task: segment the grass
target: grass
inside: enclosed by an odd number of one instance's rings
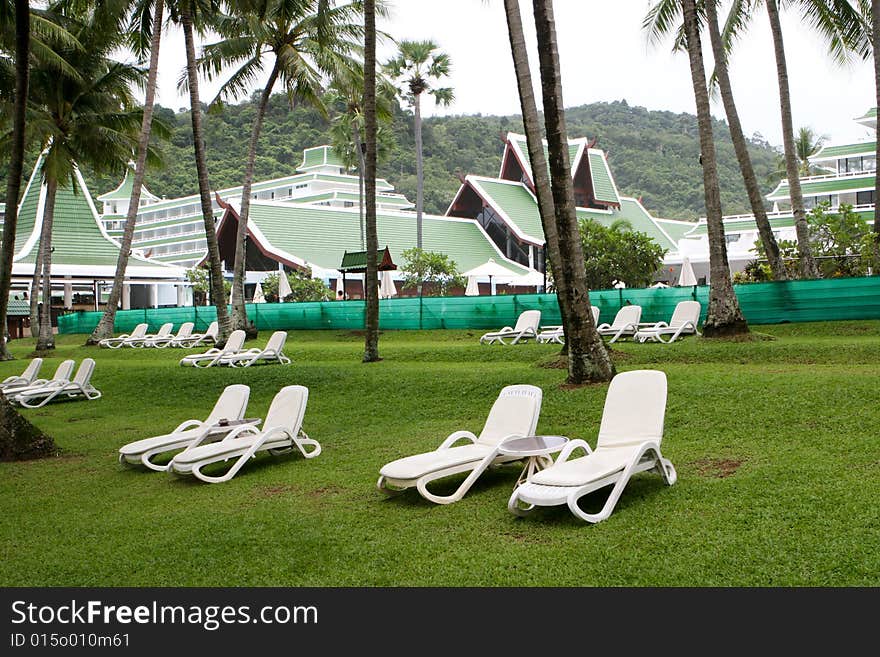
[[[362,337],[336,332],[292,332],[287,346],[294,364],[241,370],[181,368],[176,363],[183,350],[104,350],[81,348],[84,336],[60,336],[55,356],[43,366],[51,372],[61,358],[96,357],[94,382],[105,394],[96,402],[61,403],[23,413],[56,439],[64,454],[51,460],[0,464],[0,585],[266,586],[521,585],[823,586],[880,585],[880,444],[876,431],[880,410],[880,321],[758,327],[776,340],[738,343],[690,339],[676,345],[615,345],[618,369],[656,368],[670,377],[664,452],[679,469],[679,482],[670,488],[649,473],[632,480],[610,520],[591,527],[578,521],[563,507],[541,510],[522,520],[507,513],[506,503],[520,466],[513,465],[485,474],[461,503],[436,507],[412,493],[388,500],[374,488],[380,466],[393,458],[433,448],[456,428],[479,429],[501,386],[532,382],[546,392],[538,431],[595,440],[607,386],[561,389],[563,371],[543,367],[555,348],[531,344],[509,347],[477,345],[478,331],[383,332],[380,344],[384,362],[361,365]],[[186,418],[204,418],[223,386],[238,381],[252,386],[248,416],[264,416],[273,393],[290,382],[308,386],[311,392],[304,428],[325,447],[318,459],[260,456],[228,484],[210,485],[119,467],[115,451],[126,442],[169,430]],[[0,378],[24,369],[20,360],[0,364]],[[12,348],[20,358],[32,350],[29,340]]]

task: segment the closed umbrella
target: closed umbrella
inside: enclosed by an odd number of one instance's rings
[[[478,282],[476,276],[468,276],[468,280],[467,285],[465,292],[465,296],[476,296],[480,295]]]
[[[292,294],[292,290],[288,281],[286,273],[280,270],[279,275],[279,301],[283,302],[286,297]]]
[[[692,266],[688,257],[686,255],[683,259],[680,276],[677,285],[685,287],[688,286],[697,286],[697,280]]]
[[[336,295],[338,299],[344,299],[344,284],[343,279],[341,276],[336,279]]]
[[[381,271],[380,287],[381,285],[381,297],[388,299],[398,294],[397,293],[396,287],[390,270]]]
[[[256,286],[252,301],[252,303],[265,303],[266,301],[262,287],[259,281]]]

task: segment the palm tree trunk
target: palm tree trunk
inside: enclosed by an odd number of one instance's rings
[[[366,250],[365,239],[364,214],[364,182],[365,160],[360,133],[359,121],[356,114],[352,122],[353,143],[356,149],[358,161],[359,187],[359,211],[361,248]]]
[[[544,153],[541,128],[530,70],[527,51],[518,0],[504,0],[508,28],[508,32],[518,89],[525,133],[540,216],[545,237],[545,249],[553,273],[564,334],[568,334],[567,327],[569,322],[567,305],[568,285],[564,275],[563,267],[555,221],[555,210],[546,160]]]
[[[364,0],[365,27],[364,38],[364,107],[366,151],[365,156],[365,199],[366,211],[365,220],[366,236],[365,311],[365,347],[363,362],[375,362],[380,360],[378,345],[379,307],[378,301],[377,258],[378,245],[376,199],[376,163],[377,133],[376,98],[376,45],[375,0]]]
[[[820,276],[809,242],[809,233],[798,171],[799,164],[795,147],[791,104],[785,53],[781,27],[776,0],[766,0],[766,3],[773,41],[777,68],[784,150],[791,202],[797,237],[801,274],[803,278],[812,279]]]
[[[706,82],[695,0],[682,0],[687,47],[698,118],[710,255],[710,296],[708,312],[703,331],[707,337],[748,333],[748,326],[741,312],[732,284],[727,256],[718,179],[716,155],[712,131],[709,96]],[[709,0],[708,5],[713,4],[714,0]]]
[[[875,82],[876,107],[880,108],[880,51],[877,50],[880,46],[880,0],[872,0],[871,4],[872,22],[872,42]],[[873,229],[874,233],[874,274],[880,274],[880,166],[875,165],[875,200],[874,223]],[[880,138],[876,139],[875,163],[880,163]]]
[[[30,12],[28,0],[15,0],[16,43],[15,48],[15,72],[16,76],[12,126],[12,138],[6,194],[6,207],[0,255],[0,322],[0,328],[5,333],[7,325],[7,310],[12,274],[12,263],[15,251],[15,237],[18,215],[18,207],[25,149],[25,126],[29,75],[28,60],[30,29]],[[9,360],[13,358],[8,350],[5,340],[0,340],[0,360]]]
[[[32,337],[37,338],[39,335],[39,309],[40,287],[42,269],[42,265],[44,257],[44,242],[41,230],[41,236],[39,242],[35,261],[30,290],[29,309],[30,332]],[[44,217],[45,215],[45,206],[44,208]],[[40,178],[40,185],[42,183]]]
[[[258,334],[255,325],[247,319],[244,284],[245,280],[247,223],[248,223],[257,147],[262,126],[271,93],[279,73],[277,60],[260,96],[249,145],[240,208],[240,216],[237,228],[232,291],[233,328],[245,331],[251,339]]]
[[[55,202],[57,193],[57,180],[52,176],[48,176],[46,183],[46,198],[43,216],[43,223],[41,233],[41,238],[43,255],[42,262],[42,307],[40,313],[38,340],[36,347],[37,351],[52,349],[55,347],[51,323],[51,271],[52,249],[51,244]]]
[[[147,152],[150,138],[157,79],[158,64],[164,8],[164,0],[156,0],[152,20],[153,28],[148,76],[146,88],[141,131],[139,137],[132,192],[130,198],[113,284],[105,311],[100,321],[86,342],[86,345],[96,345],[103,339],[110,337],[113,332],[116,314],[123,289],[125,274],[131,250],[143,183],[145,176]]]
[[[611,380],[616,372],[607,350],[593,323],[582,245],[575,207],[573,187],[568,151],[560,69],[552,0],[533,0],[539,58],[545,125],[548,144],[551,188],[555,211],[562,274],[567,284],[565,307],[569,309],[566,342],[568,349],[568,384],[578,384]]]
[[[414,95],[414,126],[416,154],[417,196],[416,200],[417,224],[417,248],[423,249],[422,224],[423,207],[424,201],[423,158],[422,135],[422,126],[420,102],[421,94]],[[418,288],[421,289],[421,283]]]
[[[774,280],[788,280],[788,275],[767,215],[762,195],[752,163],[733,95],[727,63],[727,56],[719,30],[715,0],[711,0],[706,3],[707,19],[712,49],[715,62],[715,70],[734,148],[740,167],[749,200],[759,233],[772,273]]]
[[[191,117],[197,174],[210,268],[209,276],[212,301],[216,308],[218,327],[218,344],[224,345],[231,331],[231,320],[228,313],[219,248],[215,226],[208,174],[200,103],[192,18],[189,7],[185,1],[180,8],[180,14],[186,46],[186,63],[191,109]]]

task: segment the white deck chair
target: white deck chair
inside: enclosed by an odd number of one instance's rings
[[[489,466],[505,462],[518,460],[523,457],[500,454],[498,448],[501,442],[512,436],[527,436],[534,435],[540,413],[542,389],[531,385],[513,385],[504,387],[493,405],[479,438],[469,431],[455,431],[436,450],[399,459],[386,464],[380,471],[377,487],[386,494],[393,495],[414,486],[425,499],[440,504],[449,504],[461,499],[477,479]],[[435,480],[464,472],[470,473],[453,493],[445,496],[436,495],[428,491],[427,485]],[[452,446],[462,439],[467,439],[471,444]]]
[[[217,321],[213,321],[209,325],[205,333],[192,333],[190,336],[173,340],[170,346],[177,347],[191,348],[205,344],[215,344],[219,333],[219,325]]]
[[[231,480],[245,464],[259,452],[267,451],[272,454],[286,453],[296,449],[308,460],[321,454],[321,446],[317,441],[310,438],[301,429],[308,399],[308,390],[305,386],[293,385],[282,388],[273,399],[261,430],[251,425],[241,427],[232,431],[220,441],[208,444],[201,444],[197,441],[174,457],[169,465],[169,472],[176,475],[190,475],[209,483],[219,483]],[[203,473],[202,468],[215,463],[228,461],[232,459],[236,460],[224,475],[211,476]]]
[[[0,391],[4,391],[7,389],[26,387],[31,385],[36,381],[43,362],[43,358],[37,357],[30,361],[21,375],[13,376],[9,376],[0,383]]]
[[[148,328],[148,323],[142,323],[137,325],[136,325],[131,334],[122,334],[116,337],[103,339],[99,342],[99,346],[102,347],[117,349],[125,345],[130,340],[141,340],[146,336]]]
[[[697,329],[701,312],[701,304],[697,301],[681,301],[677,305],[668,324],[662,321],[652,324],[642,324],[633,338],[639,342],[656,341],[667,343],[673,342],[683,335],[700,335]]]
[[[671,462],[661,456],[660,448],[663,432],[667,390],[666,376],[662,371],[640,370],[618,374],[612,381],[608,390],[596,450],[592,451],[584,440],[571,440],[561,452],[554,465],[533,475],[531,480],[517,487],[510,498],[507,508],[514,514],[524,516],[536,506],[567,505],[574,515],[587,522],[596,523],[610,516],[628,481],[634,474],[650,470],[659,473],[669,486],[677,481],[677,473]],[[606,486],[613,486],[601,511],[595,514],[583,512],[577,503],[581,497]],[[581,447],[588,455],[569,460],[572,452]]]
[[[510,345],[517,344],[520,340],[525,341],[536,337],[540,321],[541,313],[539,310],[530,310],[522,312],[517,320],[515,327],[506,326],[498,331],[486,333],[480,339],[480,344],[491,344],[497,342],[501,344],[509,344],[504,340],[511,339]]]
[[[165,348],[177,341],[189,338],[192,334],[194,326],[194,322],[184,322],[180,327],[176,335],[169,333],[169,335],[160,337],[158,336],[148,341],[145,345],[146,347]]]
[[[291,359],[284,354],[283,350],[287,337],[287,331],[275,331],[268,341],[265,349],[254,348],[225,357],[222,360],[223,364],[227,364],[233,367],[248,367],[256,363],[264,362],[267,363],[278,363],[286,365],[291,364]]]
[[[157,333],[153,334],[146,334],[140,338],[129,338],[124,342],[124,346],[129,346],[135,348],[140,348],[152,346],[151,342],[156,339],[165,339],[172,335],[173,323],[168,322],[161,325]]]
[[[142,465],[152,470],[163,471],[168,470],[168,465],[161,465],[152,461],[157,456],[184,449],[197,440],[205,440],[213,427],[223,420],[240,420],[244,418],[249,398],[250,388],[246,385],[236,384],[227,386],[221,394],[205,421],[193,419],[187,420],[178,425],[174,430],[167,434],[139,440],[123,446],[119,451],[119,461],[123,464]],[[224,434],[214,434],[218,440]]]
[[[556,325],[552,326],[542,326],[537,338],[537,343],[551,343],[564,344],[564,331],[562,325]],[[591,306],[591,311],[594,325],[598,326],[598,318],[601,310],[596,306]]]
[[[193,354],[183,357],[179,362],[180,365],[191,365],[197,367],[210,367],[219,364],[224,364],[223,359],[238,353],[241,351],[246,338],[246,333],[242,330],[235,330],[230,335],[224,347],[222,348],[211,348],[201,354]]]
[[[73,380],[68,382],[64,381],[50,382],[40,387],[31,387],[15,395],[11,400],[27,408],[36,408],[41,407],[59,396],[68,399],[82,398],[88,400],[94,400],[101,397],[102,393],[91,384],[91,379],[95,366],[95,361],[91,358],[85,358],[81,363]]]
[[[619,310],[611,324],[604,324],[597,326],[597,330],[601,336],[612,336],[610,342],[613,343],[622,338],[634,336],[638,329],[642,311],[641,306],[635,305],[625,305]]]
[[[73,373],[75,362],[72,358],[61,362],[56,369],[55,373],[51,379],[36,379],[28,385],[23,385],[15,386],[11,385],[3,389],[3,394],[10,398],[18,394],[27,390],[39,388],[49,384],[53,384],[68,383]]]

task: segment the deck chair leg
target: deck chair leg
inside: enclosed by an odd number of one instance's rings
[[[518,486],[513,492],[508,502],[508,510],[513,514],[519,517],[524,517],[530,513],[535,508],[535,504],[526,504],[522,502],[519,497]]]
[[[294,445],[299,449],[304,458],[309,459],[320,455],[322,449],[320,444],[315,440],[308,437],[308,435],[301,431],[299,437],[294,438],[293,441]],[[309,450],[306,449],[307,446],[313,448]]]
[[[395,497],[404,493],[406,491],[405,487],[400,489],[389,486],[384,476],[380,476],[377,482],[377,488],[386,495],[390,497]]]
[[[426,499],[438,504],[450,504],[459,501],[468,491],[473,484],[492,462],[497,455],[497,450],[495,450],[481,461],[469,474],[456,490],[455,492],[447,496],[439,496],[432,493],[427,489],[427,484],[435,480],[448,476],[441,473],[433,473],[420,478],[417,482],[416,486],[420,494]]]

